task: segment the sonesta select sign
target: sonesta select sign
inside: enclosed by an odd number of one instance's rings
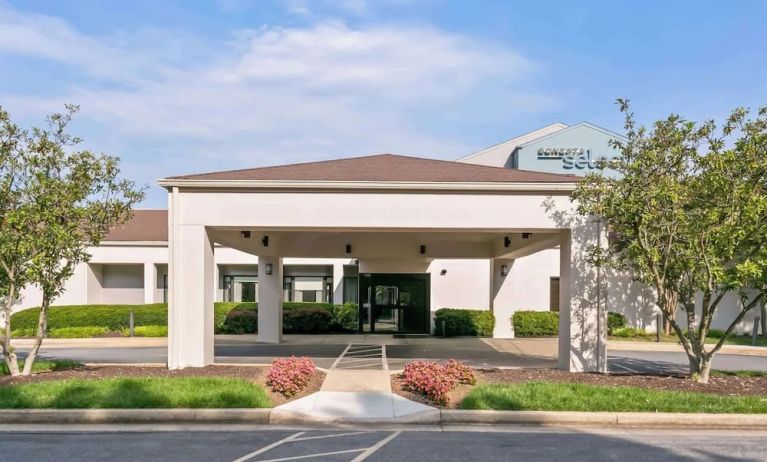
[[[609,159],[605,156],[600,156],[592,159],[591,149],[575,148],[540,148],[538,151],[538,159],[562,159],[562,168],[569,169],[582,169],[586,168],[591,169],[596,169],[599,161]]]

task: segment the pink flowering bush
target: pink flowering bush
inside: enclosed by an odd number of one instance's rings
[[[455,360],[450,360],[447,364],[443,365],[436,362],[420,361],[414,361],[405,365],[402,377],[405,386],[411,390],[425,395],[432,401],[440,405],[447,405],[449,401],[448,393],[459,384],[475,384],[476,380],[473,373],[469,367]]]
[[[476,378],[471,368],[457,360],[451,359],[444,366],[448,374],[452,376],[459,384],[472,385],[476,384]]]
[[[279,393],[286,397],[293,396],[305,388],[315,373],[316,367],[314,363],[307,357],[292,357],[288,358],[279,358],[274,360],[272,365],[267,374],[267,383],[271,388],[273,392]]]

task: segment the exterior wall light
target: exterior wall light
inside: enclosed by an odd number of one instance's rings
[[[345,249],[346,253],[349,254],[352,252],[352,248],[351,244],[346,244]]]
[[[501,265],[501,272],[500,270],[501,276],[507,276],[509,272],[509,265],[505,264],[503,265]]]
[[[510,237],[506,236],[504,238],[504,247],[507,248],[511,245],[511,241]]]
[[[273,268],[271,263],[267,263],[265,266],[265,271],[267,275],[272,275]]]
[[[426,252],[426,246],[424,245],[420,245],[420,254],[424,255]]]
[[[262,238],[262,244],[264,247],[268,247],[269,243],[269,237],[270,236],[266,235]]]

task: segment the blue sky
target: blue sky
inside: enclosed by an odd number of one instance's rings
[[[121,155],[126,175],[151,188],[143,207],[165,207],[167,199],[154,180],[164,176],[387,152],[452,159],[549,123],[588,121],[619,132],[623,123],[613,103],[616,97],[629,97],[640,120],[647,123],[675,111],[693,120],[724,117],[735,106],[767,106],[767,1],[546,2],[407,0],[246,0],[105,2],[94,0],[0,1],[0,103],[23,125],[41,124],[46,114],[61,109],[66,101],[82,106],[73,128],[88,149]]]

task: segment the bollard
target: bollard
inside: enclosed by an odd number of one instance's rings
[[[441,322],[442,338],[446,337],[445,322],[444,318],[443,320],[442,318]]]
[[[656,316],[656,342],[661,342],[661,335],[663,327],[663,317],[662,313],[657,313]]]
[[[756,316],[754,320],[752,331],[752,346],[756,346],[757,345],[757,341],[760,322],[760,317]]]
[[[130,309],[129,318],[129,335],[130,337],[134,337],[135,333],[134,327],[135,328],[134,316],[134,312],[132,308]]]

